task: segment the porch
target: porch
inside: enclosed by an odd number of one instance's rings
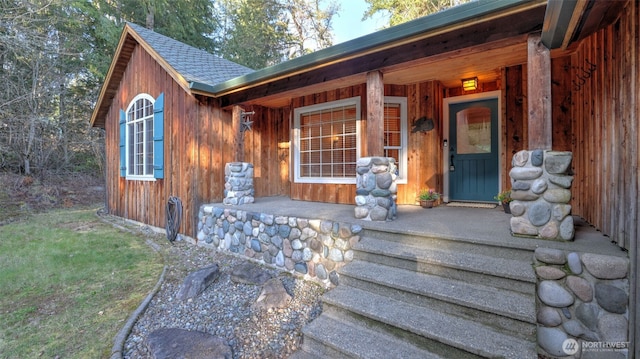
[[[354,206],[290,200],[286,197],[262,197],[253,203],[236,206],[213,204],[200,211],[211,215],[218,248],[234,251],[337,286],[323,296],[323,314],[305,327],[302,348],[293,358],[361,357],[479,358],[483,357],[534,358],[538,355],[566,356],[562,344],[567,339],[627,342],[628,323],[616,305],[627,311],[627,302],[612,305],[607,299],[628,286],[628,255],[607,238],[579,218],[575,218],[575,240],[568,243],[510,236],[509,216],[500,208],[472,208],[443,205],[430,209],[400,204],[396,221],[374,222],[355,219]],[[553,287],[551,293],[543,291],[543,287]],[[314,256],[304,258],[304,251]],[[334,250],[343,254],[333,257]],[[200,218],[204,228],[207,219]]]
[[[503,247],[533,250],[539,247],[553,248],[568,251],[595,253],[616,256],[625,256],[618,246],[612,244],[609,239],[579,217],[574,217],[575,229],[575,240],[567,242],[545,240],[512,236],[510,232],[509,220],[511,216],[504,213],[500,205],[493,209],[450,206],[443,204],[428,210],[416,205],[398,205],[398,217],[395,221],[377,222],[356,219],[354,215],[354,205],[337,204],[292,200],[285,196],[257,197],[255,202],[238,206],[218,204],[211,205],[257,213],[267,213],[272,215],[343,222],[359,225],[364,229],[383,231],[411,235],[415,234],[426,237],[433,237],[458,241],[465,241]]]

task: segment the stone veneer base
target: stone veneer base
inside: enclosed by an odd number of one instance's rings
[[[212,246],[220,250],[239,254],[277,268],[302,275],[307,279],[319,281],[327,287],[338,285],[339,279],[337,270],[347,262],[352,261],[354,253],[351,247],[360,240],[361,227],[357,225],[326,220],[310,219],[287,216],[275,216],[271,214],[251,212],[209,205],[202,205],[199,211],[199,216],[197,240]]]
[[[254,168],[251,163],[243,162],[232,162],[225,165],[225,186],[223,203],[229,205],[240,205],[254,202],[255,191],[253,182]]]
[[[355,200],[356,204],[355,213],[355,218],[364,220],[375,221],[389,221],[394,220],[397,216],[397,208],[396,204],[397,194],[397,166],[394,158],[388,157],[363,157],[357,160],[356,167],[356,195]]]
[[[539,353],[546,356],[580,358],[628,358],[628,344],[629,262],[628,258],[587,253],[567,252],[561,250],[548,248],[536,248],[534,256],[534,265],[537,277],[537,338]],[[579,351],[570,356],[572,347]]]
[[[575,234],[573,218],[571,214],[571,188],[573,177],[569,174],[572,160],[572,152],[566,152],[535,150],[531,151],[522,150],[513,155],[512,166],[509,174],[511,181],[511,194],[510,211],[513,216],[510,221],[510,227],[513,235],[543,239],[560,240],[573,240]]]

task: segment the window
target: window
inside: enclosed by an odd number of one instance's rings
[[[120,150],[121,176],[131,179],[146,179],[163,178],[163,97],[163,93],[156,99],[146,94],[140,94],[133,99],[126,111],[120,111]]]
[[[403,97],[385,97],[384,112],[384,155],[396,159],[398,168],[397,179],[398,183],[406,183],[407,179],[407,158],[406,154],[407,136],[407,100]]]
[[[359,129],[360,111],[360,96],[348,99],[294,109],[294,173],[296,182],[311,183],[355,183],[355,176],[356,162],[360,152],[360,133]]]

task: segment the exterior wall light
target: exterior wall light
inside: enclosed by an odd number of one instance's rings
[[[464,91],[469,91],[476,90],[478,87],[478,80],[477,76],[472,78],[462,79],[462,86]]]

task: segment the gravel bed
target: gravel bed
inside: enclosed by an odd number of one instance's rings
[[[301,328],[321,313],[320,295],[324,292],[324,288],[317,284],[268,267],[262,267],[273,276],[281,279],[292,300],[287,308],[263,310],[250,308],[260,294],[261,286],[235,283],[230,278],[230,272],[236,265],[244,263],[247,259],[229,254],[220,253],[212,249],[183,242],[176,242],[172,246],[166,239],[159,236],[153,236],[151,246],[159,250],[164,256],[167,271],[163,285],[134,326],[125,343],[123,354],[124,358],[150,358],[151,355],[146,345],[145,340],[148,334],[159,328],[178,328],[193,331],[202,331],[225,339],[233,351],[233,358],[286,358],[299,348],[302,338]],[[186,302],[175,299],[180,285],[188,273],[215,263],[219,264],[221,276],[199,296]]]

